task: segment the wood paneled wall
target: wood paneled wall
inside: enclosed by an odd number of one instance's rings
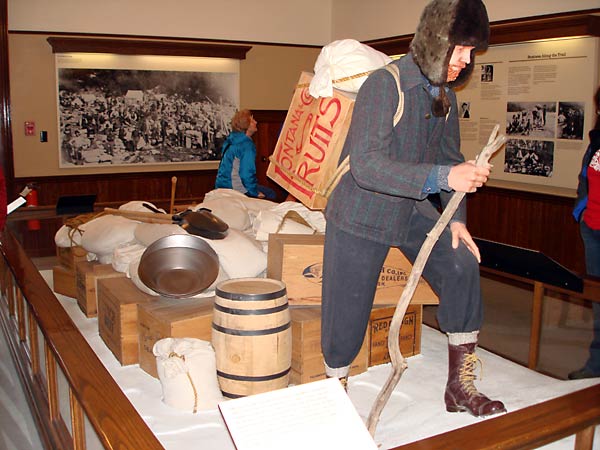
[[[474,236],[484,239],[539,251],[569,269],[581,274],[585,272],[584,252],[578,225],[571,214],[575,200],[571,198],[505,189],[495,188],[487,186],[468,196],[468,228]]]

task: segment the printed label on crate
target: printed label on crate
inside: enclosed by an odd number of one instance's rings
[[[392,315],[380,318],[375,318],[371,320],[370,337],[370,365],[383,364],[391,361],[388,349],[388,337],[393,315],[393,310]],[[409,356],[415,354],[415,343],[417,323],[417,317],[415,313],[407,312],[404,317],[400,330],[399,337],[400,351],[405,356]]]
[[[386,288],[400,286],[404,287],[409,277],[409,273],[402,268],[389,266],[384,265],[381,270],[377,286],[377,288]],[[311,283],[320,284],[322,283],[323,264],[321,262],[315,263],[308,266],[302,270],[302,274],[305,279]]]

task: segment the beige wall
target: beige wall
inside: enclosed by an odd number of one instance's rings
[[[149,0],[8,0],[8,23],[10,31],[32,31],[132,35],[143,36],[180,37],[236,41],[289,43],[312,45],[324,45],[329,41],[331,34],[331,0],[303,0],[299,2],[284,0],[177,0],[173,1]]]
[[[361,41],[413,34],[421,13],[428,0],[378,0],[374,2],[369,2],[362,0],[332,0],[332,27],[331,40],[347,38],[353,38]],[[600,0],[484,0],[491,22],[502,20],[572,11],[600,8]]]
[[[8,0],[8,23],[10,31],[33,31],[133,35],[144,36],[181,37],[273,43],[290,43],[306,45],[324,45],[336,39],[349,38],[368,40],[409,34],[413,33],[420,14],[428,0],[304,0],[297,2],[286,0],[210,0],[178,0],[172,3],[161,0],[52,0]],[[572,11],[600,8],[600,0],[484,0],[491,21]]]
[[[56,97],[56,80],[54,56],[48,43],[46,35],[30,34],[10,34],[9,39],[10,79],[11,87],[11,114],[13,137],[15,177],[64,175],[110,172],[129,172],[132,168],[124,167],[113,167],[98,169],[59,169],[58,132],[58,121]],[[316,48],[254,45],[240,65],[240,106],[252,109],[266,109],[287,110],[295,84],[303,70],[311,71],[321,48]],[[35,121],[37,133],[33,136],[24,136],[24,121]],[[48,131],[48,143],[39,143],[39,133],[42,129]],[[165,169],[158,166],[143,166],[143,171],[159,171]],[[182,166],[170,165],[170,169],[191,169],[190,163]]]

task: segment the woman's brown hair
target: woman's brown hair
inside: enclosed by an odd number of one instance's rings
[[[250,110],[246,109],[241,110],[236,112],[231,121],[231,126],[234,131],[244,132],[247,130],[251,123],[252,114]]]

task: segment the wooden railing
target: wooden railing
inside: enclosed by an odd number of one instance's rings
[[[85,340],[41,275],[10,231],[4,230],[0,235],[0,290],[0,321],[16,365],[34,419],[37,423],[41,439],[47,449],[80,450],[99,447],[98,442],[106,449],[150,450],[163,448]]]
[[[47,449],[80,450],[91,448],[144,450],[163,449],[159,442],[92,350],[10,230],[4,230],[0,237],[0,324],[10,346],[13,357],[42,440]],[[408,449],[520,449],[535,448],[576,433],[575,450],[591,450],[594,437],[594,427],[600,423],[600,384],[472,425],[398,447],[393,450]],[[203,448],[202,442],[193,442],[190,447]],[[66,384],[68,392],[60,392]]]

